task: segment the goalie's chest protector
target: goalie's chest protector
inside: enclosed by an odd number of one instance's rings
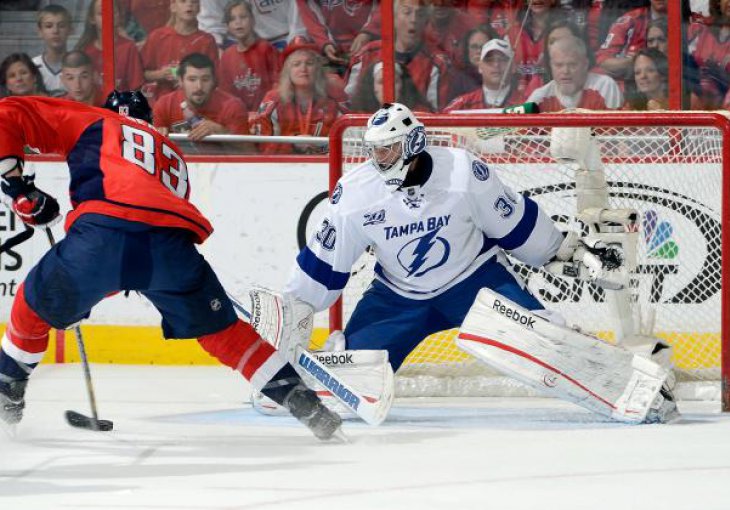
[[[466,278],[487,260],[497,253],[496,243],[483,234],[472,219],[473,213],[459,174],[468,170],[468,160],[463,162],[448,149],[429,149],[434,164],[431,175],[426,184],[394,192],[380,192],[384,198],[363,214],[359,227],[366,238],[370,240],[378,261],[375,268],[375,277],[401,295],[417,299],[424,299],[438,294]],[[457,168],[460,162],[466,164],[467,169]]]

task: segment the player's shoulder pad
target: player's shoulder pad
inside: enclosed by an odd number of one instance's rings
[[[436,166],[440,164],[445,165],[450,168],[451,182],[452,189],[455,191],[466,191],[477,186],[482,186],[490,181],[492,176],[492,170],[486,162],[472,154],[467,150],[459,148],[439,148],[439,150],[431,152]]]
[[[331,195],[330,200],[331,205],[342,214],[346,214],[371,207],[373,203],[379,201],[384,197],[384,193],[389,193],[385,188],[382,178],[378,175],[376,170],[370,162],[366,161],[348,172],[339,179]]]

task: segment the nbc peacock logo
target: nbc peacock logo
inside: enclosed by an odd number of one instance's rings
[[[657,259],[671,260],[677,258],[679,251],[679,246],[674,239],[674,228],[670,222],[661,218],[655,210],[651,209],[645,212],[642,219],[643,235],[647,251],[647,257]]]

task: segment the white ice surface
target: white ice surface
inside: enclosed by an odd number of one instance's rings
[[[92,365],[101,417],[115,421],[115,432],[101,433],[70,428],[63,420],[63,410],[70,409],[89,414],[79,365],[40,366],[29,384],[26,415],[13,440],[0,433],[0,510],[57,509],[293,509],[390,509],[599,510],[603,509],[680,510],[730,509],[730,415],[720,415],[717,404],[683,404],[684,420],[674,425],[629,426],[610,423],[570,405],[542,399],[397,400],[389,420],[378,429],[350,420],[344,425],[351,444],[321,444],[292,418],[264,417],[250,409],[247,386],[234,372],[214,367],[143,367]]]

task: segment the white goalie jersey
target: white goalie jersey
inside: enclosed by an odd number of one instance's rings
[[[318,311],[329,307],[341,293],[347,282],[352,265],[371,246],[376,257],[375,278],[398,294],[416,300],[432,298],[467,278],[493,256],[503,261],[502,249],[529,265],[542,266],[554,256],[563,238],[551,219],[529,197],[524,197],[505,186],[485,162],[460,149],[432,147],[422,157],[431,157],[432,173],[425,184],[390,192],[372,162],[364,163],[341,178],[332,195],[328,209],[317,230],[300,253],[285,291],[310,304]]]

